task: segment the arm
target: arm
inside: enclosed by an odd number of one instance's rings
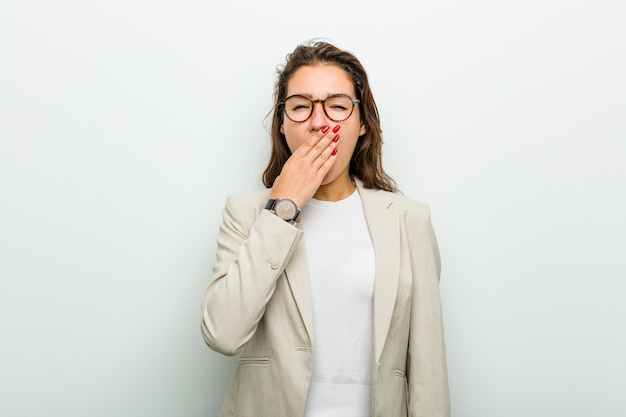
[[[414,240],[411,249],[412,262],[414,270],[408,359],[409,413],[410,417],[446,417],[450,415],[449,394],[444,336],[439,289],[440,267],[440,257],[437,242],[430,218],[430,209],[427,207],[417,215]]]
[[[228,198],[217,241],[217,261],[213,269],[213,280],[204,294],[202,306],[202,330],[205,341],[213,349],[224,354],[231,355],[238,353],[246,342],[253,336],[269,302],[276,288],[276,283],[302,235],[301,231],[265,210],[258,213],[258,207],[245,200]],[[313,196],[336,159],[337,140],[333,140],[338,129],[332,130],[327,126],[323,129],[307,132],[307,140],[296,148],[282,167],[281,174],[272,185],[271,198],[290,198],[301,208]]]
[[[257,215],[257,208],[248,203],[246,208],[245,201],[228,198],[217,238],[217,259],[213,269],[213,279],[205,291],[202,301],[202,331],[205,342],[214,350],[227,355],[237,354],[248,340],[253,336],[276,287],[276,283],[302,234],[301,231],[264,209]]]

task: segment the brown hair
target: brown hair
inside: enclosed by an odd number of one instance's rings
[[[287,145],[285,137],[280,131],[284,116],[283,109],[280,103],[286,98],[288,81],[295,71],[304,65],[331,64],[345,70],[352,80],[360,104],[361,122],[366,126],[366,133],[359,138],[350,162],[349,172],[351,176],[359,178],[366,188],[370,188],[395,192],[397,189],[394,180],[384,172],[382,165],[382,134],[378,110],[371,92],[366,72],[359,60],[351,53],[340,49],[331,44],[324,42],[313,42],[297,46],[293,52],[287,55],[285,67],[278,69],[278,78],[275,85],[273,115],[271,130],[272,149],[268,165],[263,174],[263,182],[266,187],[271,188],[291,153]]]

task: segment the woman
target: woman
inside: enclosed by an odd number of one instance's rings
[[[438,285],[440,269],[439,253],[427,206],[398,195],[393,181],[381,167],[382,138],[378,113],[364,68],[352,54],[322,41],[297,47],[279,72],[275,91],[271,157],[263,178],[268,189],[249,195],[228,197],[217,241],[217,261],[213,268],[214,278],[203,296],[202,329],[205,342],[216,351],[228,355],[240,354],[240,360],[221,412],[222,417],[412,416],[437,417],[450,415],[444,340]]]

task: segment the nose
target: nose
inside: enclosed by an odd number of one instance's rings
[[[313,110],[311,116],[311,122],[313,130],[318,130],[322,128],[328,124],[328,120],[323,107],[323,103],[321,101],[317,101],[313,103]]]

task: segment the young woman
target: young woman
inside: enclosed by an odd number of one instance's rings
[[[271,157],[263,178],[268,189],[253,194],[228,197],[217,239],[217,260],[202,305],[202,333],[210,348],[227,355],[240,354],[240,360],[221,411],[221,417],[394,417],[409,416],[438,417],[449,416],[449,398],[439,289],[440,259],[428,207],[399,195],[391,178],[384,172],[381,162],[382,137],[378,113],[364,68],[355,56],[328,43],[319,42],[298,46],[287,58],[276,82]]]

